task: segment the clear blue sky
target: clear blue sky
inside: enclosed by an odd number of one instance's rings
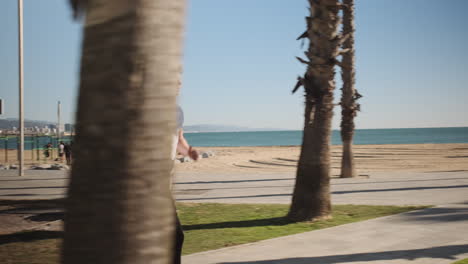
[[[302,91],[294,95],[290,93],[297,76],[303,73],[304,67],[294,59],[304,51],[295,39],[305,28],[304,17],[307,13],[307,0],[262,0],[191,0],[189,4],[184,61],[184,85],[180,102],[185,111],[186,125],[201,124],[221,124],[265,128],[302,129],[303,103]],[[365,96],[361,99],[362,111],[357,118],[357,128],[468,126],[468,53],[466,49],[468,38],[466,15],[468,0],[356,0],[357,89]],[[56,101],[61,99],[64,119],[68,122],[74,118],[81,39],[80,24],[72,21],[70,11],[65,0],[25,0],[25,115],[27,119],[56,120]],[[16,0],[2,0],[0,4],[0,96],[6,103],[4,117],[17,117],[17,20]],[[337,110],[334,120],[334,128],[338,127],[340,116]],[[336,100],[341,95],[337,89]]]

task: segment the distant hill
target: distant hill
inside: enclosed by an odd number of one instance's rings
[[[184,126],[184,131],[187,132],[230,132],[253,131],[278,131],[286,129],[270,128],[254,128],[239,126],[223,125],[202,124],[198,125],[194,125]],[[49,126],[55,126],[57,123],[49,121],[31,120],[25,120],[25,127],[32,127],[36,126],[40,127]],[[11,129],[14,127],[18,127],[18,119],[8,118],[6,119],[0,119],[0,129]]]
[[[19,125],[18,123],[18,119],[8,118],[6,119],[0,119],[0,129],[12,129],[13,127],[17,127],[17,129]],[[47,125],[56,125],[56,123],[48,121],[32,120],[25,120],[25,127],[35,127],[33,126],[43,127]]]

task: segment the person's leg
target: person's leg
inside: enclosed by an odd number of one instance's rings
[[[176,226],[174,240],[175,243],[174,252],[173,264],[180,264],[181,262],[181,258],[182,250],[184,239],[184,235],[181,224],[179,220],[178,216],[176,213],[175,220]]]

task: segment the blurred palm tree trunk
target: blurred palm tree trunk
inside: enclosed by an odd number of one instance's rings
[[[311,15],[306,18],[308,29],[301,37],[309,38],[309,48],[306,54],[308,60],[298,59],[307,65],[307,69],[303,78],[299,78],[299,85],[304,85],[306,101],[305,122],[301,152],[297,170],[296,181],[291,205],[288,217],[295,221],[309,221],[331,217],[330,184],[330,147],[331,123],[333,112],[333,94],[335,87],[334,77],[335,73],[334,67],[339,62],[335,60],[339,53],[339,48],[344,38],[338,34],[338,27],[341,22],[338,15],[341,6],[337,0],[309,0]]]
[[[341,131],[341,136],[343,144],[343,151],[341,167],[341,177],[344,178],[357,177],[356,173],[352,145],[355,127],[354,120],[360,105],[355,102],[361,97],[355,88],[355,60],[354,37],[355,28],[354,17],[354,0],[342,0],[345,7],[343,10],[343,34],[347,34],[349,36],[343,44],[343,49],[348,51],[342,55],[342,74],[343,83],[341,103],[342,110]]]
[[[85,12],[84,37],[82,51],[77,121],[77,132],[73,149],[74,160],[66,207],[65,234],[61,263],[91,263],[95,264],[138,263],[171,263],[174,209],[169,186],[173,162],[171,158],[171,140],[175,130],[176,108],[176,97],[181,58],[185,0],[71,0],[76,12]]]

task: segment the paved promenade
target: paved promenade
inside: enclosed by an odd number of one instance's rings
[[[0,170],[0,200],[22,200],[29,199],[33,200],[42,199],[50,199],[63,198],[66,193],[66,189],[68,181],[68,171],[44,170],[25,170],[25,176],[20,177],[17,170]]]
[[[320,230],[243,245],[184,256],[183,264],[249,264],[253,263],[268,264],[320,264],[343,263],[359,264],[363,263],[400,264],[414,263],[435,264],[449,264],[458,259],[468,258],[468,171],[447,171],[445,172],[411,173],[374,173],[354,179],[332,178],[332,199],[334,204],[420,205],[435,205],[437,207]],[[175,194],[178,201],[189,202],[252,203],[289,203],[294,182],[294,174],[258,174],[254,175],[236,174],[178,174],[176,178]],[[27,171],[27,176],[23,177],[14,176],[15,171],[0,171],[0,199],[47,199],[63,197],[66,189],[67,177],[65,171]]]
[[[408,173],[404,172],[390,173],[375,173],[354,179],[348,179],[332,178],[331,183],[332,200],[333,204],[357,204],[380,205],[436,205],[458,203],[462,201],[468,201],[468,171],[452,172]],[[294,185],[294,174],[259,174],[255,175],[235,174],[220,174],[216,175],[202,174],[182,174],[177,177],[175,187],[177,200],[187,202],[249,203],[274,203],[289,204],[291,200],[291,195]]]
[[[396,215],[310,232],[262,241],[250,244],[189,255],[183,258],[185,264],[213,264],[217,263],[230,264],[319,264],[348,263],[359,264],[363,263],[398,264],[416,263],[427,264],[449,264],[458,259],[468,258],[468,172],[464,171],[413,173],[376,173],[354,179],[332,179],[332,199],[334,204],[416,205],[437,205],[432,208]],[[212,175],[180,175],[177,181],[176,193],[179,201],[202,202],[245,203],[289,203],[294,182],[293,175],[234,175]]]

